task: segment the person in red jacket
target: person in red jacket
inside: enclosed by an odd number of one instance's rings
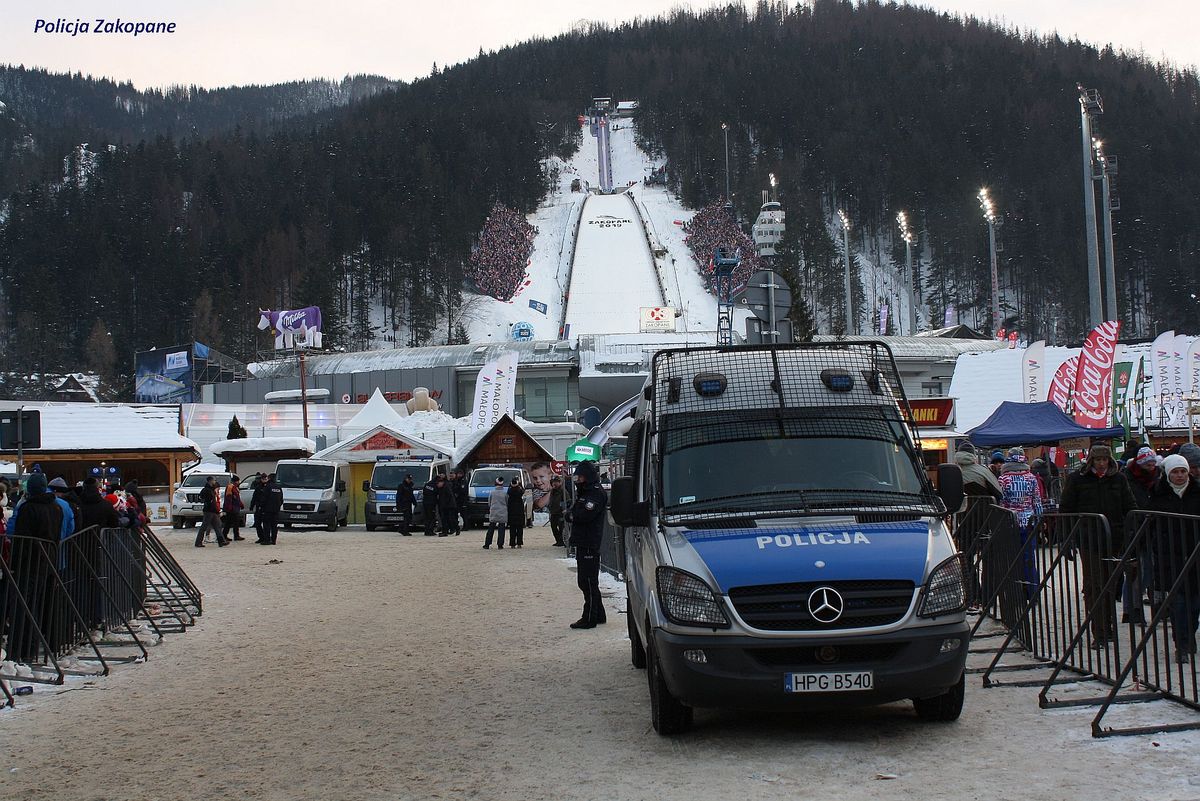
[[[222,510],[223,528],[222,535],[228,542],[230,532],[233,532],[233,540],[240,541],[246,539],[240,535],[240,516],[244,505],[240,496],[239,479],[237,475],[232,475],[224,491],[221,506]]]

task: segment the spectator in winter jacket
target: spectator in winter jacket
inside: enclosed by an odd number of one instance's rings
[[[519,477],[514,477],[507,492],[507,520],[509,527],[510,547],[523,548],[523,531],[526,518],[525,513],[524,495],[525,490]]]
[[[138,482],[135,480],[130,480],[125,486],[125,492],[127,505],[133,504],[139,517],[139,524],[148,519],[148,506],[143,496],[141,495]]]
[[[438,496],[438,485],[436,479],[432,477],[422,486],[422,509],[424,524],[424,536],[434,536],[437,522]]]
[[[1145,619],[1142,601],[1146,590],[1152,583],[1151,555],[1144,542],[1140,545],[1136,558],[1126,563],[1122,592],[1122,622],[1144,624]],[[1128,483],[1134,496],[1136,507],[1140,509],[1148,509],[1154,489],[1159,480],[1158,457],[1150,447],[1142,447],[1121,471]]]
[[[489,495],[488,504],[488,527],[485,538],[485,543],[482,547],[486,549],[490,548],[494,532],[498,529],[497,548],[503,550],[505,537],[505,530],[508,518],[508,494],[502,477],[496,477],[495,486]]]
[[[1178,455],[1183,456],[1188,463],[1190,476],[1193,481],[1200,480],[1200,446],[1193,443],[1184,443],[1179,448]]]
[[[229,543],[225,538],[219,513],[220,509],[219,491],[217,487],[216,477],[211,475],[206,478],[205,484],[199,494],[199,498],[203,505],[201,525],[196,536],[195,547],[204,547],[204,535],[211,530],[216,536],[219,547],[224,547]]]
[[[1115,632],[1115,586],[1103,591],[1115,569],[1115,560],[1124,550],[1123,527],[1126,515],[1136,507],[1135,497],[1126,478],[1122,475],[1107,446],[1095,445],[1091,449],[1082,468],[1068,477],[1060,505],[1061,512],[1066,514],[1091,513],[1103,515],[1108,522],[1108,537],[1100,529],[1080,528],[1080,550],[1083,560],[1083,587],[1085,601],[1089,609],[1098,604],[1092,619],[1093,647],[1103,647]]]
[[[78,497],[68,485],[63,477],[57,477],[48,483],[48,488],[52,490],[57,499],[67,504],[71,508],[73,522],[76,527],[69,533],[74,533],[79,530],[78,526],[81,518],[78,502]]]
[[[1193,520],[1163,517],[1157,520],[1157,528],[1150,534],[1153,559],[1153,577],[1155,593],[1160,603],[1182,575],[1182,569],[1190,555],[1200,544],[1200,524]],[[1162,463],[1163,475],[1152,493],[1149,508],[1153,511],[1185,515],[1200,516],[1200,483],[1191,477],[1187,460],[1181,455],[1170,455]],[[1200,616],[1200,562],[1197,562],[1181,582],[1171,603],[1170,614],[1177,661],[1183,664],[1195,656],[1197,642],[1196,632]]]
[[[93,478],[87,478],[83,484],[80,511],[81,516],[80,525],[81,529],[96,526],[103,528],[114,528],[119,525],[117,511],[100,493],[97,481]]]
[[[223,518],[222,536],[228,541],[230,532],[232,530],[234,540],[244,540],[240,533],[241,512],[244,507],[240,494],[239,479],[237,475],[232,475],[224,491],[221,505]]]
[[[561,477],[556,475],[551,480],[551,489],[547,506],[550,517],[550,524],[554,540],[554,545],[558,547],[566,547],[563,538],[565,492]]]
[[[1003,497],[998,480],[992,472],[978,463],[977,456],[973,448],[969,450],[961,448],[955,454],[955,463],[959,465],[962,475],[965,495],[979,497],[990,497],[998,501]],[[968,500],[964,499],[964,508]]]
[[[1039,582],[1036,560],[1036,542],[1035,525],[1043,510],[1042,484],[1029,468],[1022,449],[1015,448],[1010,451],[1010,461],[1005,463],[998,479],[1002,494],[1001,505],[1014,513],[1020,532],[1022,555],[1022,578],[1026,585],[1026,591],[1032,594]]]

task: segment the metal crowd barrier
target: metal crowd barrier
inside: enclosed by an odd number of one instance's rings
[[[1046,513],[1022,532],[1012,513],[981,498],[956,515],[953,532],[963,556],[969,602],[984,612],[973,626],[972,654],[993,654],[987,667],[972,670],[982,674],[983,686],[1038,686],[1040,707],[1099,706],[1091,728],[1094,737],[1199,729],[1200,721],[1107,727],[1102,722],[1113,705],[1168,699],[1200,712],[1200,681],[1195,656],[1197,619],[1200,615],[1200,517],[1136,511],[1124,521],[1123,536],[1115,535],[1103,515]],[[1094,680],[1105,688],[1091,697],[1056,697],[1055,686]],[[985,617],[999,623],[999,634],[980,633]],[[989,636],[1003,638],[997,648],[982,645]]]
[[[0,560],[0,637],[9,662],[27,666],[33,675],[0,675],[0,679],[62,684],[69,672],[108,674],[110,662],[142,660],[148,657],[145,641],[159,642],[165,632],[186,630],[200,613],[200,592],[150,529],[88,527],[60,541],[11,535],[4,540],[4,556]],[[98,671],[75,671],[64,666],[64,658],[81,647],[85,653],[74,657],[77,661],[99,663]],[[12,705],[12,695],[0,680],[7,704]]]

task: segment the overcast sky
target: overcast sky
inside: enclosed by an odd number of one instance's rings
[[[695,9],[724,4],[699,0],[684,4],[671,0],[611,0],[593,5],[559,0],[206,0],[6,0],[0,4],[0,61],[131,80],[139,87],[174,84],[218,86],[371,73],[407,80],[427,73],[433,63],[445,66],[473,57],[480,49],[494,49],[537,36],[552,36],[586,19],[611,22],[660,13],[685,4]],[[1023,30],[1054,31],[1098,44],[1108,43],[1181,65],[1200,65],[1200,0],[934,0],[919,5],[1000,21]],[[37,20],[93,21],[97,18],[176,23],[177,33],[157,36],[86,35],[34,32]]]

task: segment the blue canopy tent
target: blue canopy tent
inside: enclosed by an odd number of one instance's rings
[[[1066,439],[1085,438],[1107,439],[1124,437],[1124,427],[1093,429],[1079,425],[1052,402],[1024,403],[1005,401],[984,422],[967,432],[967,436],[972,443],[979,446],[1054,444]]]

